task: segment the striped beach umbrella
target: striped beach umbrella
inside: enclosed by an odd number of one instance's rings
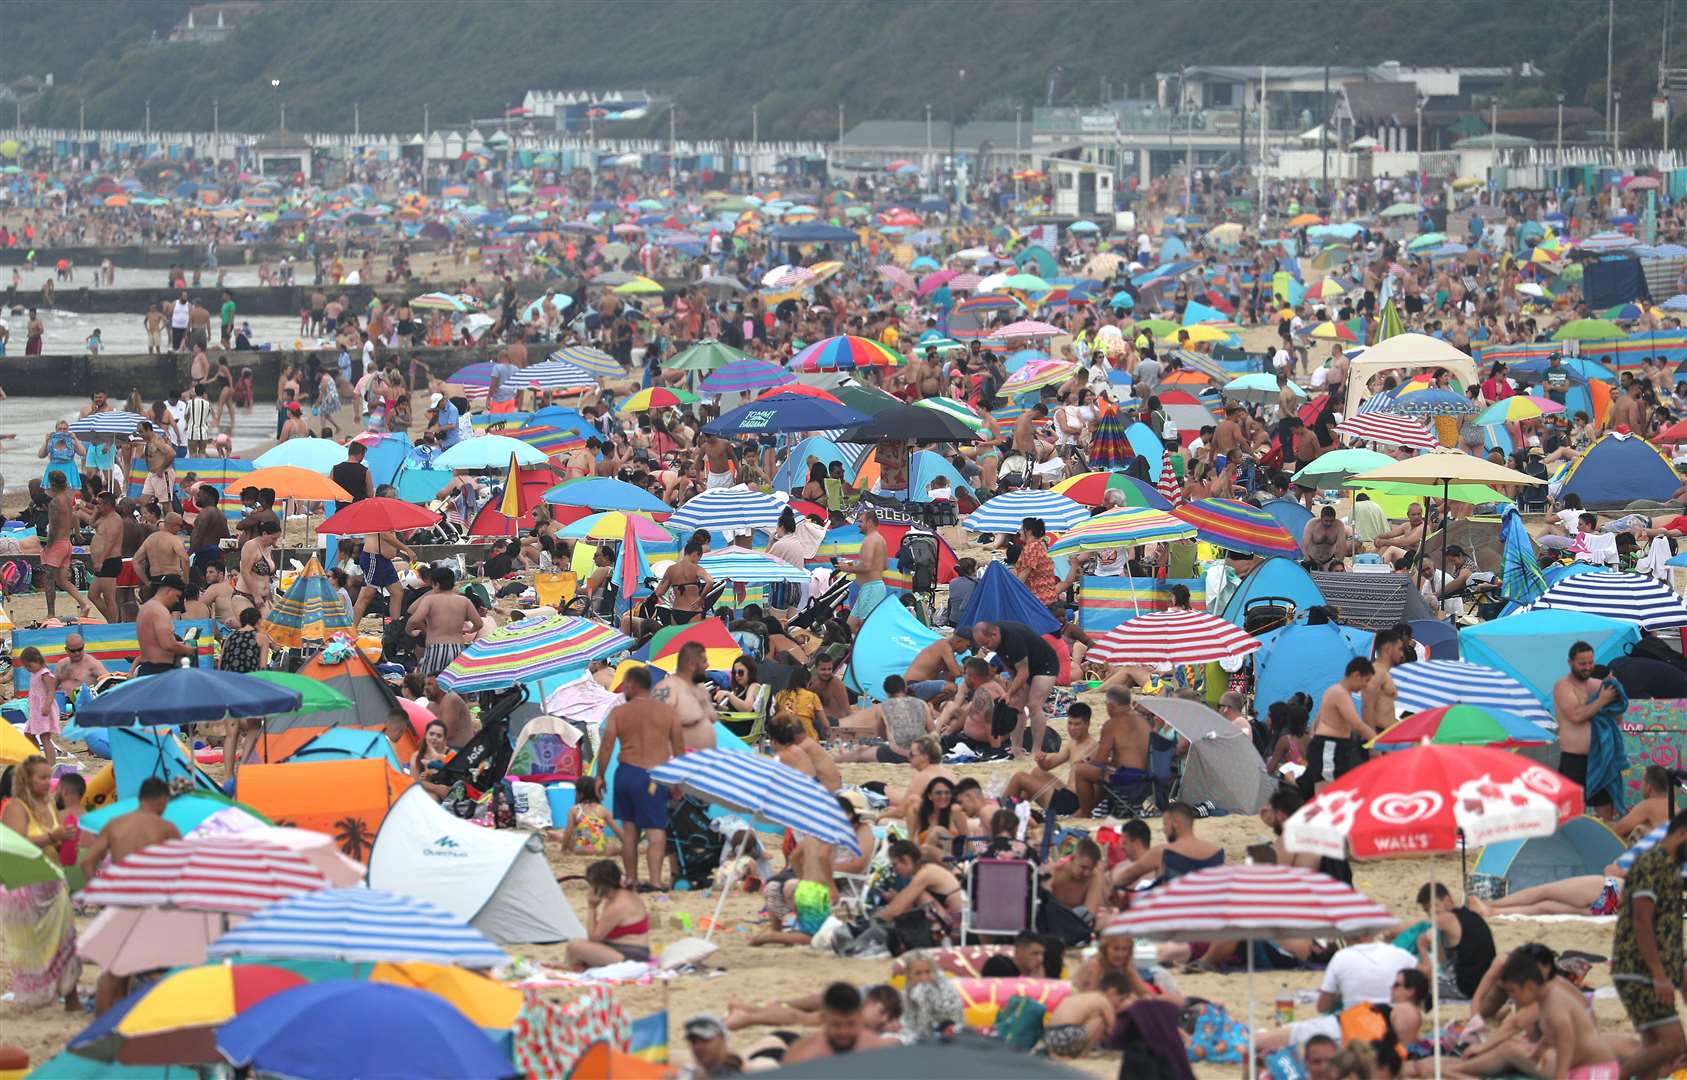
[[[836,798],[815,779],[775,759],[747,752],[718,749],[703,750],[672,759],[650,771],[652,782],[674,786],[713,804],[859,854],[859,843]]]
[[[330,887],[331,883],[304,855],[286,847],[243,836],[206,836],[166,841],[150,845],[105,868],[88,884],[83,895],[92,903],[110,907],[170,907],[187,910],[239,913],[251,913],[290,896]]]
[[[446,311],[456,313],[465,313],[479,309],[479,304],[471,298],[464,295],[439,292],[429,292],[416,297],[409,303],[413,309]]]
[[[1243,551],[1265,556],[1284,556],[1293,558],[1299,555],[1298,543],[1266,511],[1236,500],[1220,498],[1207,498],[1185,504],[1172,511],[1174,516],[1194,526],[1199,539],[1228,550]]]
[[[1026,518],[1040,518],[1050,532],[1062,532],[1092,518],[1086,508],[1052,491],[1046,490],[1023,489],[1008,492],[990,499],[962,521],[963,526],[971,531],[983,533],[1017,533]]]
[[[636,412],[694,404],[699,400],[696,395],[684,390],[661,387],[652,387],[639,390],[628,397],[619,407],[618,411],[625,413]]]
[[[207,952],[211,959],[238,956],[327,959],[356,963],[428,961],[471,968],[490,968],[506,961],[505,953],[459,917],[424,901],[373,888],[320,889],[266,906],[211,944]]]
[[[1506,711],[1465,704],[1457,704],[1418,712],[1382,732],[1369,744],[1384,749],[1396,749],[1425,742],[1442,745],[1491,746],[1505,748],[1554,741],[1554,735],[1534,722]]]
[[[1363,412],[1336,424],[1333,429],[1351,439],[1422,449],[1428,449],[1440,444],[1422,422],[1412,418],[1384,412]]]
[[[135,413],[124,411],[107,411],[94,413],[71,422],[68,429],[71,433],[79,435],[103,435],[124,436],[133,434],[138,426],[146,417]]]
[[[571,345],[558,349],[547,357],[547,361],[560,361],[570,363],[594,375],[612,377],[619,377],[625,375],[625,369],[615,358],[599,349],[585,345]]]
[[[1062,555],[1129,547],[1149,543],[1189,539],[1197,533],[1193,526],[1165,512],[1145,508],[1127,507],[1100,514],[1070,529],[1048,549],[1051,555]]]
[[[284,648],[301,648],[308,642],[322,642],[336,634],[355,636],[355,627],[340,595],[313,555],[285,593],[275,601],[259,628],[276,644]],[[362,504],[352,504],[345,513]]]
[[[787,365],[794,371],[812,372],[850,370],[860,367],[882,367],[905,366],[908,361],[903,355],[875,340],[849,335],[839,335],[818,341],[806,347],[794,355]]]
[[[738,548],[727,548],[702,555],[700,565],[717,580],[731,581],[737,584],[756,584],[782,582],[791,583],[804,583],[809,580],[810,572],[762,552]]]
[[[1407,416],[1454,416],[1475,414],[1478,410],[1476,403],[1462,394],[1453,391],[1425,385],[1410,383],[1394,392],[1394,399],[1387,407],[1387,412]]]
[[[768,494],[742,486],[710,489],[693,497],[669,518],[666,524],[672,531],[685,532],[700,529],[715,531],[746,528],[772,528],[777,524],[786,504]]]
[[[492,375],[492,363],[488,361],[480,361],[465,366],[443,380],[447,384],[464,390],[469,397],[483,396],[489,391]]]
[[[914,404],[920,407],[927,408],[946,413],[968,426],[979,436],[988,434],[988,425],[981,415],[969,405],[964,402],[948,397],[934,397],[917,400]]]
[[[1398,690],[1396,706],[1403,711],[1415,712],[1460,704],[1501,711],[1534,723],[1553,724],[1553,719],[1533,693],[1511,675],[1493,667],[1453,660],[1422,660],[1394,666],[1390,671]]]
[[[1126,473],[1109,471],[1092,471],[1064,479],[1056,483],[1050,490],[1084,506],[1095,507],[1105,506],[1108,491],[1119,491],[1123,497],[1125,507],[1144,507],[1166,511],[1172,509],[1172,503],[1151,486]]]
[[[720,367],[699,382],[698,388],[711,394],[742,393],[786,385],[796,381],[795,376],[788,370],[776,364],[753,358],[744,358]]]
[[[1573,575],[1562,579],[1547,589],[1536,602],[1536,606],[1583,612],[1638,624],[1644,630],[1657,631],[1687,626],[1687,605],[1666,585],[1647,574],[1601,571]]]
[[[631,525],[635,540],[671,545],[673,541],[672,535],[647,514],[635,512],[607,511],[585,516],[557,530],[557,539],[612,541],[624,540],[627,528]]]
[[[512,382],[519,388],[531,388],[546,392],[598,388],[598,377],[577,365],[566,361],[546,360],[518,371]]]
[[[1209,613],[1185,610],[1169,610],[1144,614],[1128,620],[1095,639],[1086,657],[1103,663],[1156,665],[1191,664],[1241,657],[1258,649],[1261,642],[1238,627]]]
[[[584,447],[585,439],[576,432],[542,424],[525,424],[520,426],[502,429],[497,434],[520,441],[538,450],[549,458],[555,458]]]
[[[1064,382],[1078,370],[1078,366],[1070,361],[1050,359],[1030,362],[1008,376],[1000,386],[998,394],[1008,397]]]
[[[509,624],[471,643],[438,677],[439,685],[458,694],[505,688],[556,674],[631,648],[633,640],[611,627],[583,617],[553,615],[529,617]]]
[[[1055,336],[1064,332],[1060,328],[1041,320],[1018,320],[996,330],[994,335],[1004,339],[1008,339]]]
[[[1395,925],[1400,921],[1387,909],[1339,881],[1310,869],[1279,864],[1229,864],[1191,872],[1134,899],[1129,910],[1113,918],[1102,931],[1102,937],[1130,936],[1162,940],[1220,940],[1250,937],[1352,936]]]

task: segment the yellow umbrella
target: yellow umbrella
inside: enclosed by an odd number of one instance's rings
[[[820,262],[808,267],[811,275],[809,283],[826,280],[840,271],[844,265],[841,261],[834,260]]]
[[[1208,342],[1225,342],[1229,340],[1230,334],[1217,326],[1197,323],[1179,328],[1160,340],[1164,343],[1176,343],[1179,339],[1179,332],[1187,333],[1189,342],[1197,344]]]
[[[611,290],[617,294],[625,295],[661,293],[664,291],[663,286],[657,282],[645,276],[639,276]]]
[[[1418,456],[1398,461],[1350,478],[1350,487],[1373,481],[1384,481],[1424,486],[1432,492],[1435,485],[1441,488],[1444,518],[1452,483],[1545,485],[1547,481],[1454,449],[1435,449]],[[1443,566],[1445,562],[1448,543],[1447,529],[1441,530]]]
[[[481,974],[452,966],[423,962],[395,963],[381,962],[374,965],[368,977],[370,982],[385,983],[428,991],[447,1000],[477,1027],[498,1030],[508,1029],[513,1025],[522,1003],[522,993]]]

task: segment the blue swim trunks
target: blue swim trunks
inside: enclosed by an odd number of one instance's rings
[[[888,597],[887,587],[882,580],[860,584],[856,603],[850,614],[863,620],[870,616],[874,609]]]
[[[668,820],[668,789],[662,785],[652,785],[649,770],[623,763],[617,763],[613,785],[613,817],[618,821],[629,822],[642,829],[666,829]]]

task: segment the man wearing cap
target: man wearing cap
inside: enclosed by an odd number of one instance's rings
[[[177,640],[173,631],[172,611],[180,602],[184,586],[183,578],[174,572],[155,576],[151,582],[153,591],[150,599],[140,607],[136,620],[137,659],[131,670],[132,675],[157,674],[174,668],[181,657],[193,657],[197,653],[194,646]]]
[[[460,441],[461,435],[459,428],[460,413],[454,402],[441,393],[434,393],[430,399],[430,409],[435,412],[433,430],[438,438],[442,449],[448,449]]]
[[[697,1014],[686,1021],[683,1031],[695,1064],[679,1073],[679,1080],[696,1080],[741,1075],[743,1060],[728,1047],[725,1025],[713,1014]]]
[[[1325,504],[1318,515],[1305,525],[1301,539],[1301,548],[1306,557],[1305,564],[1308,569],[1316,571],[1341,570],[1345,568],[1344,559],[1349,553],[1351,547],[1345,526],[1340,521],[1333,506]]]

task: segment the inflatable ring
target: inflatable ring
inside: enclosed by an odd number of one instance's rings
[[[115,774],[113,765],[108,761],[93,777],[88,779],[83,805],[87,812],[92,812],[116,800]]]
[[[951,981],[959,992],[966,1006],[964,1016],[965,1022],[969,1027],[982,1031],[992,1027],[1000,1008],[1012,997],[1023,996],[1036,1001],[1052,1012],[1072,991],[1070,983],[1062,980],[1020,977],[1016,978],[958,978]]]

